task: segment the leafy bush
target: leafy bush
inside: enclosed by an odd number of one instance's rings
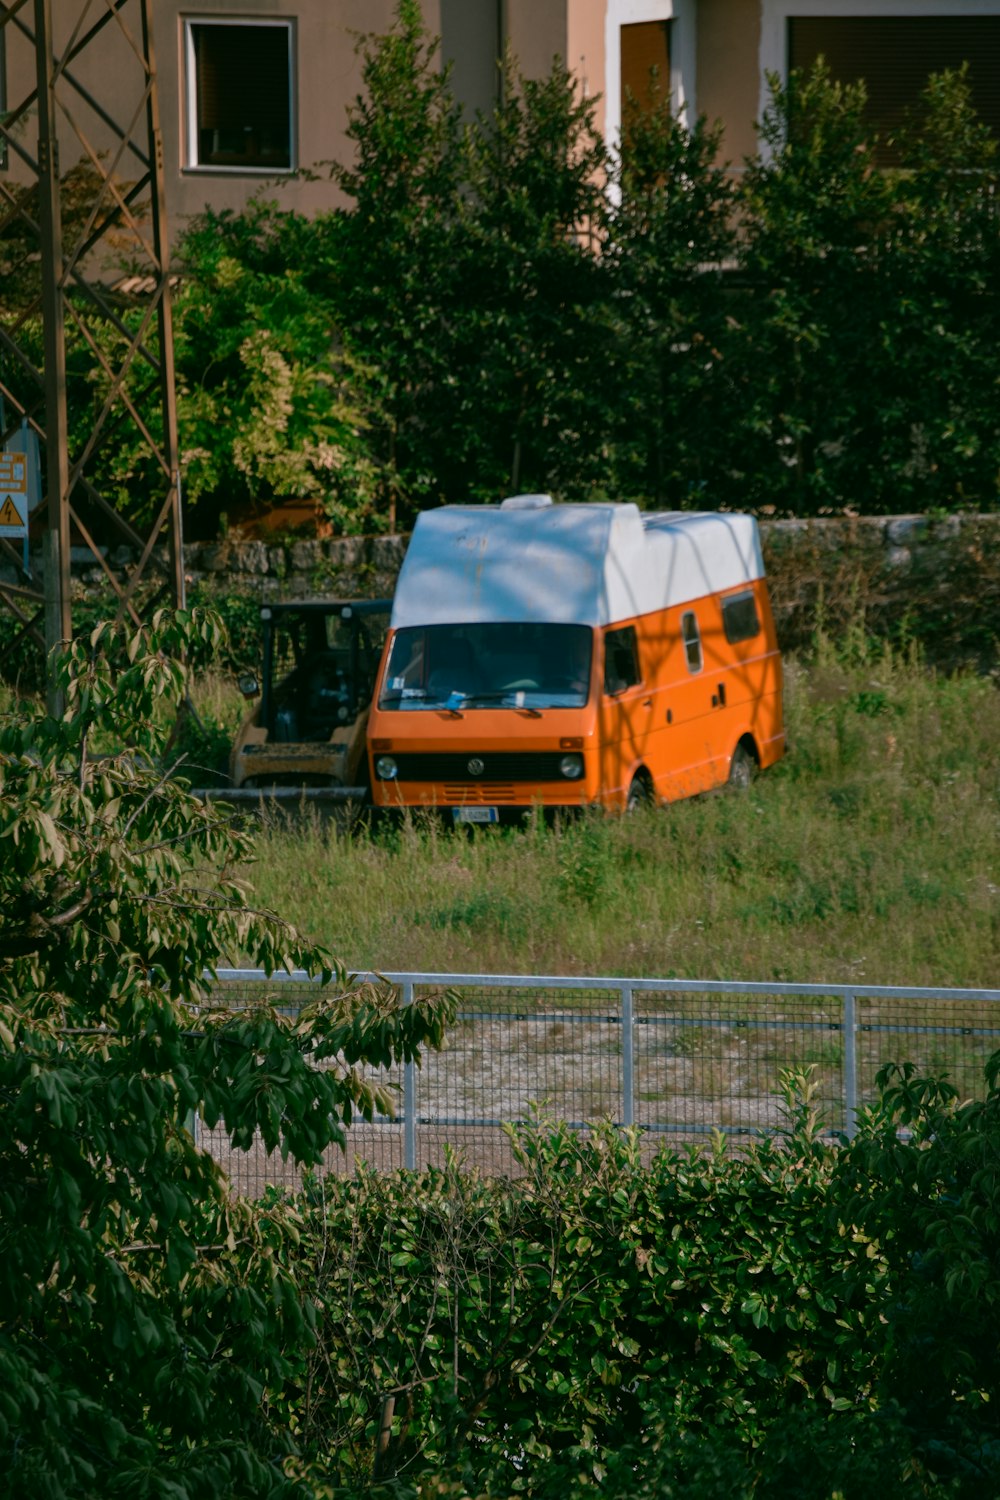
[[[1000,1343],[1000,1180],[998,1148],[1000,1141],[1000,1054],[994,1054],[986,1068],[988,1091],[984,1099],[962,1102],[948,1080],[921,1076],[912,1065],[888,1065],[880,1076],[881,1099],[867,1121],[843,1175],[854,1190],[854,1210],[860,1225],[878,1224],[896,1292],[886,1310],[886,1352],[882,1386],[894,1394],[915,1447],[935,1470],[954,1481],[958,1494],[994,1493],[1000,1486],[1000,1379],[996,1354]]]
[[[364,370],[344,350],[328,306],[310,289],[309,246],[315,236],[307,222],[280,211],[275,202],[254,201],[242,214],[204,212],[185,233],[178,253],[185,271],[175,303],[175,358],[186,499],[194,506],[210,497],[224,508],[289,496],[321,498],[346,531],[380,529],[380,473],[364,433],[378,415]]]
[[[282,1383],[311,1337],[313,1309],[300,1293],[289,1255],[296,1231],[294,1215],[278,1204],[264,1211],[232,1197],[222,1171],[191,1135],[195,1111],[243,1147],[256,1138],[307,1165],[318,1162],[355,1114],[391,1109],[391,1101],[362,1081],[354,1064],[406,1055],[440,1039],[448,1004],[399,1008],[385,985],[352,986],[334,961],[271,913],[252,908],[235,868],[250,852],[250,838],[155,769],[166,733],[157,703],[178,700],[187,686],[179,655],[219,645],[218,621],[193,614],[161,618],[134,635],[103,624],[62,653],[57,675],[67,708],[59,719],[30,704],[7,704],[0,713],[0,1459],[8,1496],[275,1496],[295,1491],[283,1465],[296,1443],[270,1410],[264,1392]],[[267,970],[300,965],[335,982],[294,1018],[271,1002],[230,1009],[211,1004],[205,972],[249,956]]]
[[[885,1095],[852,1144],[821,1141],[806,1076],[786,1075],[787,1133],[731,1155],[719,1140],[709,1153],[646,1152],[639,1135],[599,1125],[585,1138],[540,1115],[512,1133],[521,1176],[491,1181],[451,1160],[442,1171],[315,1181],[295,1206],[318,1315],[318,1342],[280,1398],[303,1443],[303,1474],[339,1493],[525,1495],[681,1496],[704,1500],[764,1493],[803,1500],[875,1500],[883,1494],[968,1497],[994,1492],[996,1473],[989,1399],[995,1384],[995,1330],[973,1324],[976,1302],[994,1302],[995,1262],[982,1256],[997,1184],[985,1181],[997,1095],[974,1116],[968,1110],[940,1156],[927,1131],[947,1113],[947,1088],[905,1072],[902,1091],[887,1073]],[[920,1253],[943,1211],[961,1238],[938,1246],[939,1265],[960,1252],[947,1278],[925,1268]],[[978,1186],[958,1204],[941,1194],[957,1149],[970,1157]],[[896,1127],[920,1117],[919,1137],[900,1138]],[[920,1397],[900,1364],[911,1356]]]
[[[641,1134],[598,1122],[583,1136],[541,1114],[510,1132],[519,1176],[489,1179],[454,1160],[429,1173],[312,1178],[301,1193],[240,1201],[189,1131],[194,1110],[244,1149],[257,1138],[313,1168],[355,1115],[391,1107],[353,1066],[412,1056],[440,1039],[452,1013],[447,998],[401,1008],[383,985],[352,987],[344,974],[296,1016],[271,1003],[229,1010],[210,1005],[204,972],[243,953],[271,969],[290,962],[332,968],[325,954],[249,903],[234,870],[251,840],[150,767],[163,752],[156,703],[185,691],[178,654],[218,649],[218,623],[194,614],[131,637],[102,626],[63,657],[64,717],[7,702],[0,713],[0,1450],[10,1496],[394,1495],[658,1496],[785,1495],[801,1500],[874,1500],[884,1494],[977,1500],[1000,1483],[997,1127],[1000,1119],[1000,1053],[988,1063],[986,1098],[963,1104],[948,1081],[889,1066],[852,1142],[822,1136],[810,1075],[785,1075],[786,1132],[733,1150],[654,1151]],[[893,684],[834,696],[830,745],[892,717]],[[585,828],[567,848],[564,875],[585,905],[598,832]],[[970,691],[951,687],[951,712],[966,718]]]

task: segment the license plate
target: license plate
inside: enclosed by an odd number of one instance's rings
[[[452,808],[453,822],[458,823],[472,823],[477,824],[498,822],[498,808],[490,806],[464,806]]]

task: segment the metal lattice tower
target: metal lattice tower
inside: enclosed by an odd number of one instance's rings
[[[34,516],[45,524],[42,580],[26,569],[18,548],[0,536],[0,601],[18,620],[17,641],[49,649],[71,635],[70,543],[89,549],[117,601],[117,612],[139,622],[157,604],[183,604],[184,589],[172,329],[163,172],[152,29],[153,0],[0,0],[0,64],[6,63],[7,103],[0,96],[0,147],[8,170],[0,179],[0,447],[25,426],[37,434],[41,449],[42,500]],[[142,482],[124,499],[100,486],[100,459],[125,439],[141,457]],[[123,250],[148,292],[141,305],[126,306],[107,284],[110,265]],[[121,578],[106,554],[122,544],[132,550],[131,572]],[[18,583],[2,582],[16,567]]]

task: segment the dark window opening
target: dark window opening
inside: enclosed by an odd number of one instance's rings
[[[748,591],[722,599],[722,611],[724,630],[727,641],[732,645],[752,639],[758,635],[761,629],[757,612],[755,599],[752,592]]]
[[[930,74],[960,69],[967,61],[972,100],[983,122],[1000,137],[1000,16],[928,16],[790,17],[788,21],[788,68],[808,71],[820,55],[824,57],[834,80],[845,84],[864,79],[868,96],[866,114],[873,127],[883,136],[899,127],[908,109],[916,107]],[[883,145],[876,156],[882,166],[896,165],[895,155]]]
[[[634,625],[608,631],[605,638],[604,692],[610,695],[616,695],[641,682],[636,631]]]
[[[471,122],[478,109],[489,115],[500,102],[502,73],[498,63],[505,53],[504,26],[504,0],[474,0],[441,0],[440,11],[441,55],[451,69],[451,83],[454,96],[461,104],[464,117]]]
[[[189,82],[194,92],[194,159],[190,165],[288,171],[292,165],[292,146],[290,64],[291,28],[287,23],[230,24],[190,23],[195,75]]]
[[[370,701],[389,620],[389,605],[373,601],[362,605],[305,605],[300,608],[280,604],[267,607],[263,616],[263,685],[260,719],[272,740],[279,742],[326,742],[337,731],[353,724]]]

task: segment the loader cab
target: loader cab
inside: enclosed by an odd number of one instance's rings
[[[389,600],[322,601],[267,603],[260,608],[261,642],[261,679],[248,678],[240,683],[246,697],[258,700],[241,729],[230,760],[233,786],[348,786],[365,773],[364,738],[373,687],[386,634],[391,605]]]

